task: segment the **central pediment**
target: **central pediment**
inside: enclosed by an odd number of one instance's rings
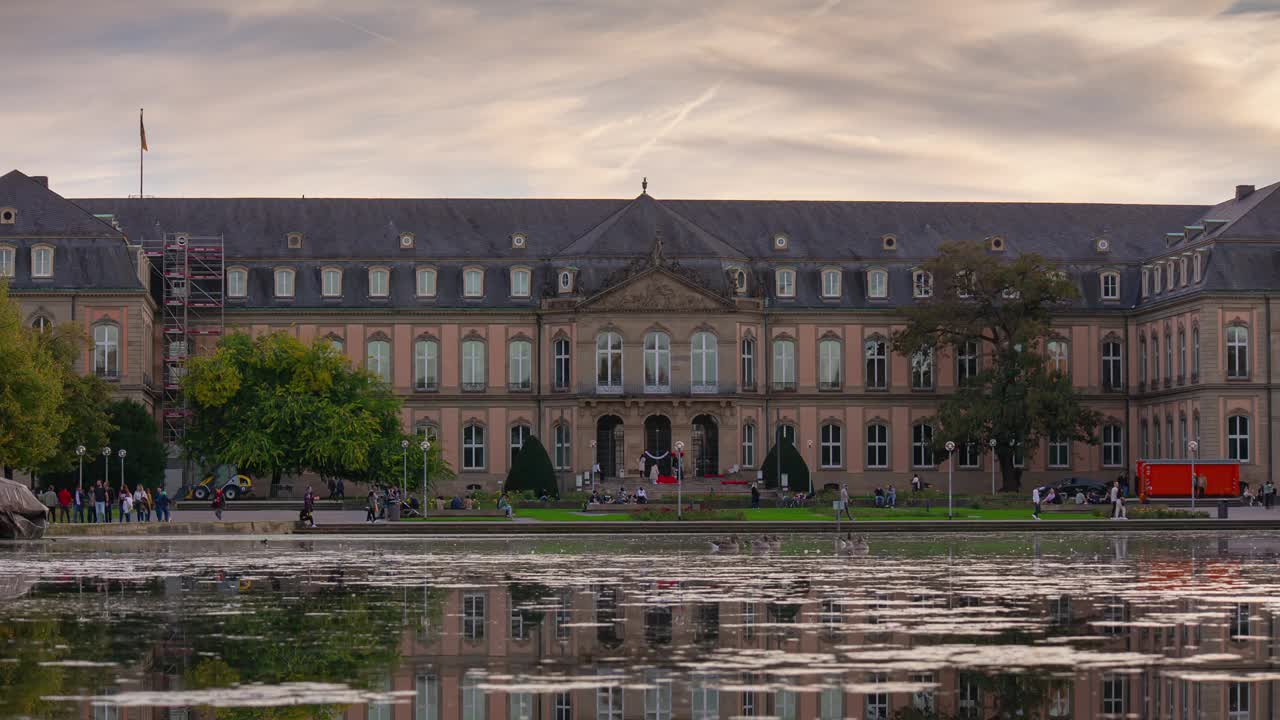
[[[620,313],[644,312],[721,312],[734,309],[735,305],[727,299],[696,285],[688,280],[661,267],[651,267],[582,301],[578,308],[584,311]]]

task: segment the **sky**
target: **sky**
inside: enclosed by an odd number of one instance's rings
[[[0,166],[51,177],[51,188],[69,197],[121,196],[138,192],[138,109],[147,110],[146,194],[159,196],[534,197],[632,197],[645,177],[657,198],[1156,202],[1209,204],[1229,197],[1235,185],[1280,181],[1280,0],[243,0],[1,0],[0,5],[0,86],[5,147]]]

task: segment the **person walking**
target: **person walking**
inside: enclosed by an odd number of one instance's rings
[[[141,522],[150,520],[150,505],[148,496],[143,486],[140,484],[135,486],[133,497],[133,503],[136,509],[138,521]]]
[[[82,488],[77,487],[74,494],[74,523],[85,523],[85,514],[86,494]]]
[[[56,522],[57,517],[58,499],[57,494],[52,485],[46,487],[45,491],[40,496],[41,502],[46,507],[48,518],[50,523]]]
[[[1124,495],[1121,489],[1120,481],[1116,479],[1110,491],[1110,499],[1113,509],[1112,519],[1127,519],[1127,516],[1124,505]]]
[[[315,527],[314,516],[314,507],[315,497],[311,487],[307,485],[303,500],[303,507],[299,517],[300,521],[307,527]],[[330,495],[332,498],[333,486],[333,481],[329,481]]]
[[[1272,480],[1268,479],[1262,486],[1260,491],[1262,496],[1263,507],[1268,510],[1272,509],[1276,492],[1276,488]]]
[[[121,522],[126,523],[131,522],[131,514],[133,507],[133,496],[126,488],[121,491],[119,497],[121,517]]]
[[[751,485],[751,509],[760,509],[760,491],[757,483],[753,482]]]
[[[896,490],[892,484],[890,484],[886,495],[886,505],[891,509],[896,508]]]
[[[224,494],[222,489],[218,489],[212,501],[212,507],[215,513],[217,520],[221,521],[223,518],[223,511],[226,502]]]
[[[368,494],[366,505],[366,523],[376,523],[377,519],[377,499],[376,492],[371,489]]]
[[[170,499],[162,486],[155,497],[155,505],[157,517],[157,521],[162,522],[170,522]]]
[[[840,496],[841,509],[849,520],[853,522],[853,519],[849,508],[850,504],[850,496],[848,490],[847,483],[841,485]],[[840,513],[838,510],[837,515],[838,520]]]
[[[106,492],[100,479],[93,489],[93,500],[94,502],[89,520],[91,523],[105,522]]]
[[[61,515],[61,522],[71,523],[71,516],[70,509],[73,501],[71,492],[64,487],[58,494],[59,507]]]
[[[1033,514],[1033,518],[1040,521],[1041,504],[1040,487],[1035,487],[1032,492]]]
[[[112,489],[108,484],[104,482],[103,489],[105,496],[105,523],[112,523],[113,519],[113,507],[116,501],[116,497]]]

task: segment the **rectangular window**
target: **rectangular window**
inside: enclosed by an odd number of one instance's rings
[[[414,704],[414,720],[440,720],[441,716],[440,709],[440,698],[439,694],[440,688],[439,677],[431,674],[420,674],[416,676]]]
[[[13,277],[15,273],[15,249],[7,247],[0,247],[0,277]]]
[[[779,297],[789,298],[795,296],[795,274],[793,270],[778,270],[776,273],[776,290]]]
[[[1070,456],[1071,444],[1069,440],[1066,440],[1050,437],[1048,444],[1049,455],[1048,460],[1048,466],[1051,468],[1066,468],[1070,466]]]
[[[978,443],[970,442],[959,444],[957,451],[958,459],[957,463],[960,468],[977,468],[980,464],[980,448]]]
[[[556,425],[554,430],[555,452],[555,467],[559,470],[566,470],[570,468],[571,464],[571,458],[570,427],[566,424],[561,423]]]
[[[386,297],[389,293],[389,271],[385,269],[372,269],[369,274],[369,294],[373,297]]]
[[[573,715],[572,692],[556,692],[554,702],[554,716],[553,720],[574,720]]]
[[[1119,299],[1119,275],[1116,273],[1105,273],[1101,276],[1102,280],[1102,299],[1107,300],[1115,300]]]
[[[911,356],[912,374],[912,390],[932,390],[934,385],[933,366],[934,354],[932,348],[916,352]]]
[[[416,273],[416,293],[418,297],[433,297],[437,294],[436,272],[434,269],[424,268],[419,268]]]
[[[530,274],[529,270],[523,269],[516,269],[512,271],[512,286],[511,293],[513,297],[530,297]]]
[[[533,693],[525,692],[516,692],[512,693],[508,693],[509,720],[534,720],[535,704],[535,699]]]
[[[841,276],[839,271],[833,270],[826,270],[822,272],[823,288],[823,296],[827,298],[835,298],[840,296],[841,292],[840,282]]]
[[[509,390],[518,391],[523,391],[531,389],[531,362],[532,346],[530,342],[522,340],[511,342],[509,349]]]
[[[661,671],[650,670],[645,672],[645,682],[646,688],[644,692],[645,712],[645,720],[672,720],[672,681],[670,677]]]
[[[774,390],[794,390],[796,386],[795,365],[795,343],[790,340],[775,340],[774,345],[773,382]]]
[[[485,347],[483,342],[479,340],[467,340],[462,343],[462,382],[464,391],[479,391],[484,389],[486,385],[485,352]]]
[[[834,338],[823,339],[819,344],[819,389],[828,390],[840,389],[841,384],[841,369],[842,365],[841,350],[841,344],[839,340]]]
[[[553,347],[554,363],[554,387],[558,390],[567,390],[570,386],[570,341],[565,338],[559,338],[554,341]]]
[[[1123,365],[1120,341],[1109,340],[1103,343],[1102,358],[1102,385],[1105,390],[1117,391],[1123,389]]]
[[[887,343],[883,340],[876,338],[871,338],[864,343],[865,369],[865,383],[867,389],[878,389],[882,390],[888,388],[887,373]]]
[[[966,341],[957,347],[957,381],[961,384],[976,377],[978,370],[978,361],[979,353],[977,341]]]
[[[755,463],[755,424],[748,423],[743,425],[742,432],[742,445],[741,462],[742,466],[747,468],[754,467]]]
[[[755,378],[754,351],[755,341],[751,338],[743,338],[741,345],[742,382],[744,390],[754,390],[755,386]]]
[[[1227,428],[1227,451],[1228,458],[1244,463],[1250,462],[1250,454],[1249,419],[1241,414],[1228,417]]]
[[[479,593],[465,593],[463,597],[463,637],[468,640],[475,641],[484,639],[485,635],[486,595]]]
[[[282,298],[293,297],[294,293],[294,273],[290,270],[276,270],[274,275],[275,283],[275,295]]]
[[[479,687],[479,677],[468,674],[464,678],[460,688],[461,696],[462,713],[461,720],[486,720],[488,714],[485,691]]]
[[[1102,685],[1102,710],[1103,714],[1120,715],[1127,713],[1128,676],[1109,673],[1103,676]]]
[[[1251,684],[1247,682],[1233,681],[1229,684],[1228,701],[1228,720],[1249,720],[1251,711]]]
[[[1102,438],[1102,464],[1107,467],[1123,467],[1123,434],[1121,426],[1116,424],[1103,425]]]
[[[927,468],[936,466],[932,445],[933,439],[933,427],[927,424],[921,423],[913,426],[913,433],[912,454],[914,467]]]
[[[1232,379],[1246,379],[1249,373],[1248,350],[1249,345],[1247,328],[1235,325],[1227,327],[1226,334],[1226,352],[1227,378]]]
[[[322,294],[326,297],[337,297],[342,294],[341,281],[341,271],[334,269],[324,269],[322,272]]]
[[[32,251],[32,276],[39,278],[52,277],[53,273],[53,249],[48,247],[35,247]]]
[[[842,429],[839,425],[831,424],[826,424],[821,427],[820,436],[821,443],[820,452],[820,465],[824,468],[838,468],[843,466]]]
[[[483,271],[479,269],[468,269],[464,271],[464,296],[470,298],[477,298],[483,296]]]
[[[882,299],[888,297],[888,275],[886,271],[882,270],[870,270],[867,275],[868,281],[868,288],[867,293],[870,298]]]
[[[434,340],[419,340],[415,345],[415,389],[422,391],[433,391],[438,389],[439,379],[439,360],[438,356],[439,344]]]
[[[889,694],[885,692],[868,692],[865,697],[865,720],[889,720]],[[868,678],[872,684],[883,684],[888,682],[887,674],[877,673]]]

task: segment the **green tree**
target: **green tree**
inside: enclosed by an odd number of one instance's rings
[[[92,461],[98,456],[96,452],[106,444],[114,426],[109,415],[110,389],[107,383],[93,374],[82,375],[75,370],[75,362],[85,343],[84,333],[77,326],[67,323],[45,333],[36,333],[37,342],[54,357],[62,376],[62,412],[69,422],[60,436],[55,452],[35,467],[30,468],[43,484],[51,483],[60,487],[74,487],[78,480],[79,460],[74,450],[80,445],[87,447],[86,459]]]
[[[168,455],[155,419],[145,406],[133,400],[123,399],[111,403],[108,410],[111,422],[115,427],[110,436],[109,445],[113,450],[124,449],[128,452],[126,459],[126,481],[130,488],[140,483],[152,488],[162,486]],[[119,483],[117,464],[112,478],[113,482]]]
[[[64,374],[58,360],[47,346],[40,342],[35,331],[25,327],[21,321],[18,307],[9,297],[7,281],[0,280],[0,469],[37,467],[55,454],[63,434],[71,421],[63,411],[63,394]]]
[[[183,442],[186,455],[208,465],[232,464],[256,474],[270,477],[273,495],[284,474],[312,470],[331,476],[352,477],[370,472],[388,449],[388,433],[393,427],[398,444],[400,401],[373,374],[354,368],[323,339],[308,346],[284,332],[252,338],[239,333],[226,336],[213,354],[191,359],[184,382],[193,414]]]
[[[536,436],[530,436],[524,443],[514,459],[504,484],[504,490],[510,493],[517,493],[531,491],[537,496],[547,495],[553,497],[558,497],[558,487],[555,471],[547,451]]]
[[[933,278],[932,297],[904,309],[908,325],[893,336],[894,351],[909,357],[974,344],[983,360],[977,373],[940,401],[936,419],[941,430],[934,433],[935,452],[949,440],[961,444],[970,442],[985,446],[994,439],[1005,492],[1020,489],[1020,470],[1014,466],[1018,452],[1031,453],[1042,438],[1051,437],[1093,444],[1100,414],[1084,406],[1065,372],[1053,367],[1045,352],[1052,337],[1051,312],[1079,298],[1077,287],[1039,255],[1029,254],[1008,258],[988,251],[984,242],[951,242],[943,245],[938,255],[921,265]]]
[[[324,475],[374,484],[392,485],[398,487],[407,479],[406,487],[412,494],[425,494],[435,482],[456,478],[454,470],[444,459],[438,442],[432,443],[427,454],[427,487],[423,489],[423,455],[420,445],[422,438],[401,432],[398,419],[394,416],[385,419],[379,441],[370,452],[368,467],[361,469],[333,469],[325,471]]]
[[[769,488],[776,488],[780,486],[782,473],[788,475],[788,489],[794,492],[803,492],[807,493],[811,491],[810,472],[804,459],[787,437],[781,437],[769,451],[761,468],[763,473],[765,486]]]

